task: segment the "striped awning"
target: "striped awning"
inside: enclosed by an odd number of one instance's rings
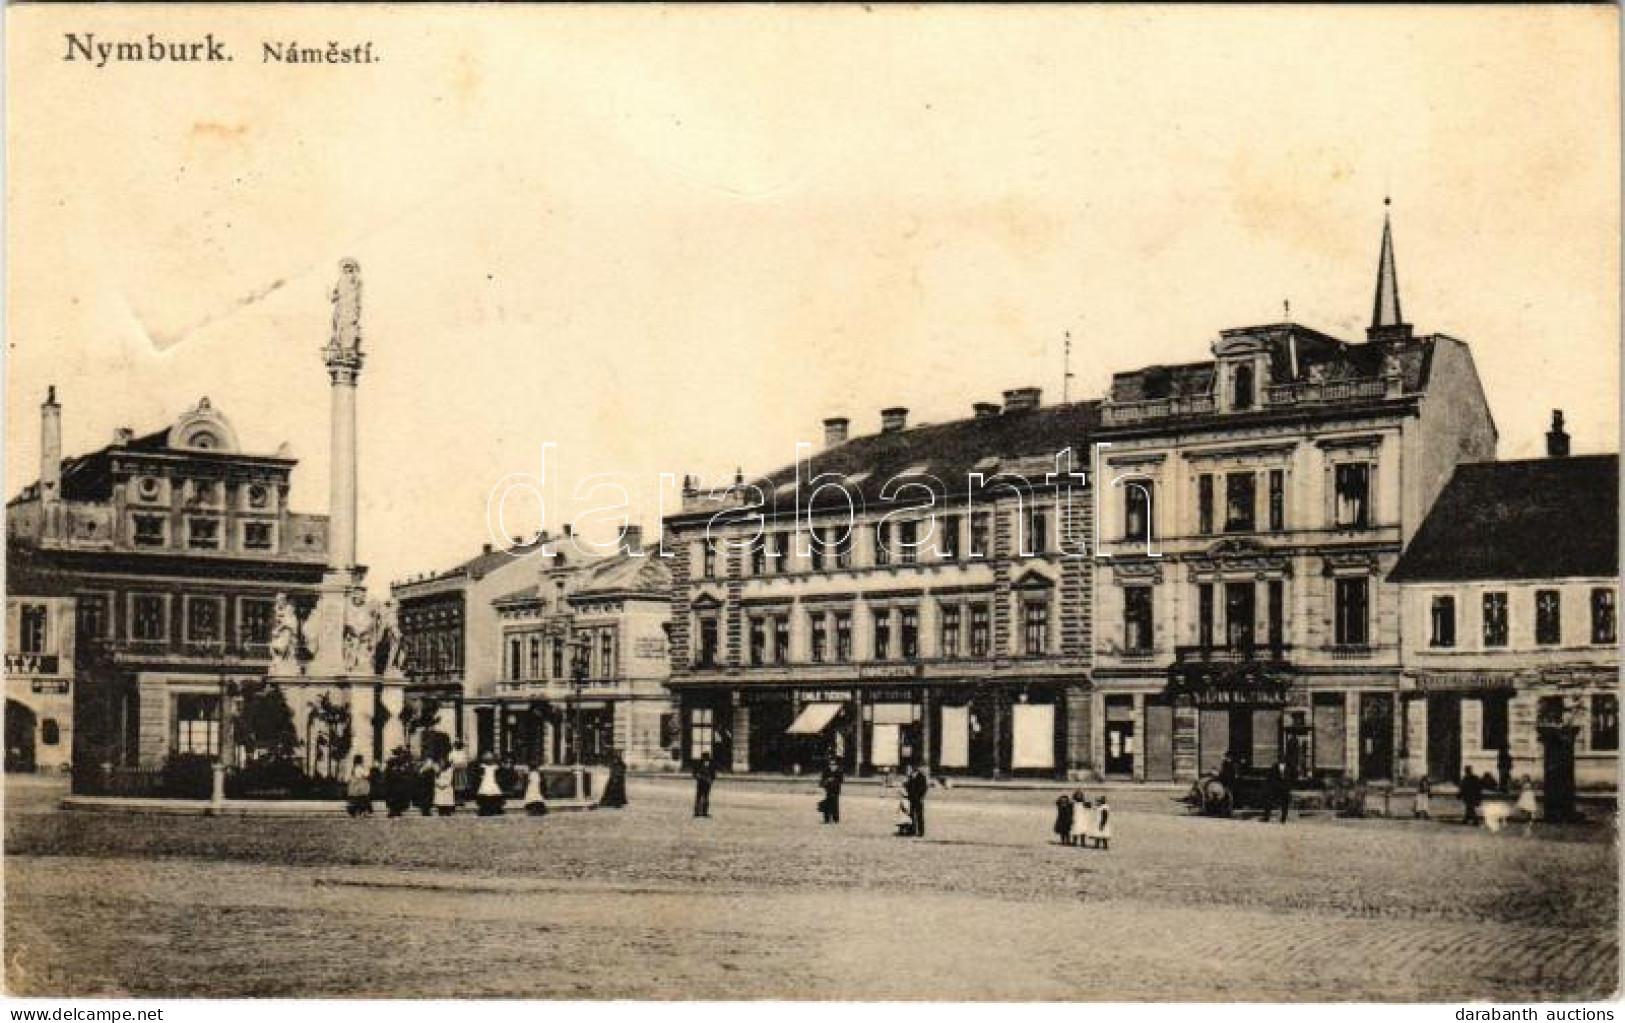
[[[785,734],[796,735],[812,735],[819,734],[831,724],[842,708],[840,703],[812,703],[806,705],[788,728]]]

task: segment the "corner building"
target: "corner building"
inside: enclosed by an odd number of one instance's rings
[[[1039,388],[1007,390],[1003,404],[981,403],[969,419],[908,428],[905,408],[883,410],[881,432],[849,440],[846,419],[826,420],[824,449],[803,463],[708,494],[686,485],[682,510],[666,519],[666,550],[673,552],[672,689],[680,703],[681,758],[689,764],[708,752],[725,771],[812,771],[832,755],[851,773],[885,772],[916,763],[948,775],[1062,777],[1090,770],[1089,664],[1093,510],[1083,454],[1098,420],[1096,402],[1042,407]]]
[[[1458,462],[1493,459],[1497,437],[1467,344],[1443,335],[1417,337],[1401,317],[1390,230],[1385,223],[1373,320],[1364,342],[1351,342],[1290,322],[1223,330],[1205,362],[1143,368],[1115,375],[1098,430],[1101,525],[1091,753],[1108,779],[1187,780],[1217,770],[1226,752],[1259,767],[1285,759],[1299,777],[1392,779],[1408,755],[1401,692],[1401,614],[1398,588],[1384,580]]]

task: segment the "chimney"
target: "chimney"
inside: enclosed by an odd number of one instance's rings
[[[848,438],[849,419],[844,417],[833,417],[823,420],[824,434],[824,445],[826,449],[835,447],[845,442]]]
[[[640,524],[629,523],[625,528],[623,534],[623,547],[633,553],[641,553],[643,548],[642,543],[642,533]]]
[[[50,502],[59,500],[61,496],[61,407],[56,401],[54,384],[48,388],[48,395],[41,407],[41,442],[39,488],[42,501]]]
[[[114,441],[115,445],[123,446],[128,444],[133,441],[134,437],[132,429],[128,427],[120,427],[115,430]]]
[[[1570,438],[1564,428],[1563,413],[1561,409],[1552,411],[1552,422],[1551,429],[1546,433],[1548,457],[1555,458],[1567,457],[1570,452]]]
[[[1041,394],[1041,387],[1025,387],[1003,391],[1005,410],[1006,414],[1029,411],[1039,407]]]
[[[881,433],[888,433],[901,431],[906,428],[908,409],[904,407],[889,407],[881,410]]]
[[[563,525],[562,529],[564,537],[569,538],[573,536],[573,524],[566,521]]]
[[[493,545],[489,542],[487,542],[482,545],[482,554],[488,555],[492,553]]]
[[[1000,414],[1001,407],[998,403],[986,402],[978,402],[973,404],[973,408],[975,419],[984,420],[995,418]]]

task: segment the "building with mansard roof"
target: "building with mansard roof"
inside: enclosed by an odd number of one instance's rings
[[[1096,575],[1092,755],[1107,778],[1171,781],[1217,770],[1226,756],[1260,767],[1284,760],[1298,777],[1393,779],[1410,762],[1401,679],[1401,610],[1398,589],[1384,581],[1459,462],[1493,459],[1497,434],[1467,343],[1444,335],[1417,336],[1401,314],[1391,227],[1384,219],[1372,323],[1362,340],[1343,339],[1290,322],[1222,330],[1204,361],[1118,373],[1100,410],[1098,474],[1101,541]]]

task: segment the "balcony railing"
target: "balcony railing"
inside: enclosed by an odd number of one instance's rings
[[[1152,420],[1214,413],[1216,409],[1215,398],[1211,395],[1190,396],[1129,402],[1109,402],[1103,408],[1103,420],[1106,425],[1129,425]]]
[[[1207,663],[1222,664],[1262,663],[1285,663],[1292,648],[1287,644],[1256,644],[1179,646],[1175,648],[1176,663],[1183,664]]]
[[[1387,383],[1382,379],[1369,378],[1326,382],[1299,382],[1269,386],[1266,390],[1267,404],[1272,406],[1331,403],[1383,397],[1386,393]]]

